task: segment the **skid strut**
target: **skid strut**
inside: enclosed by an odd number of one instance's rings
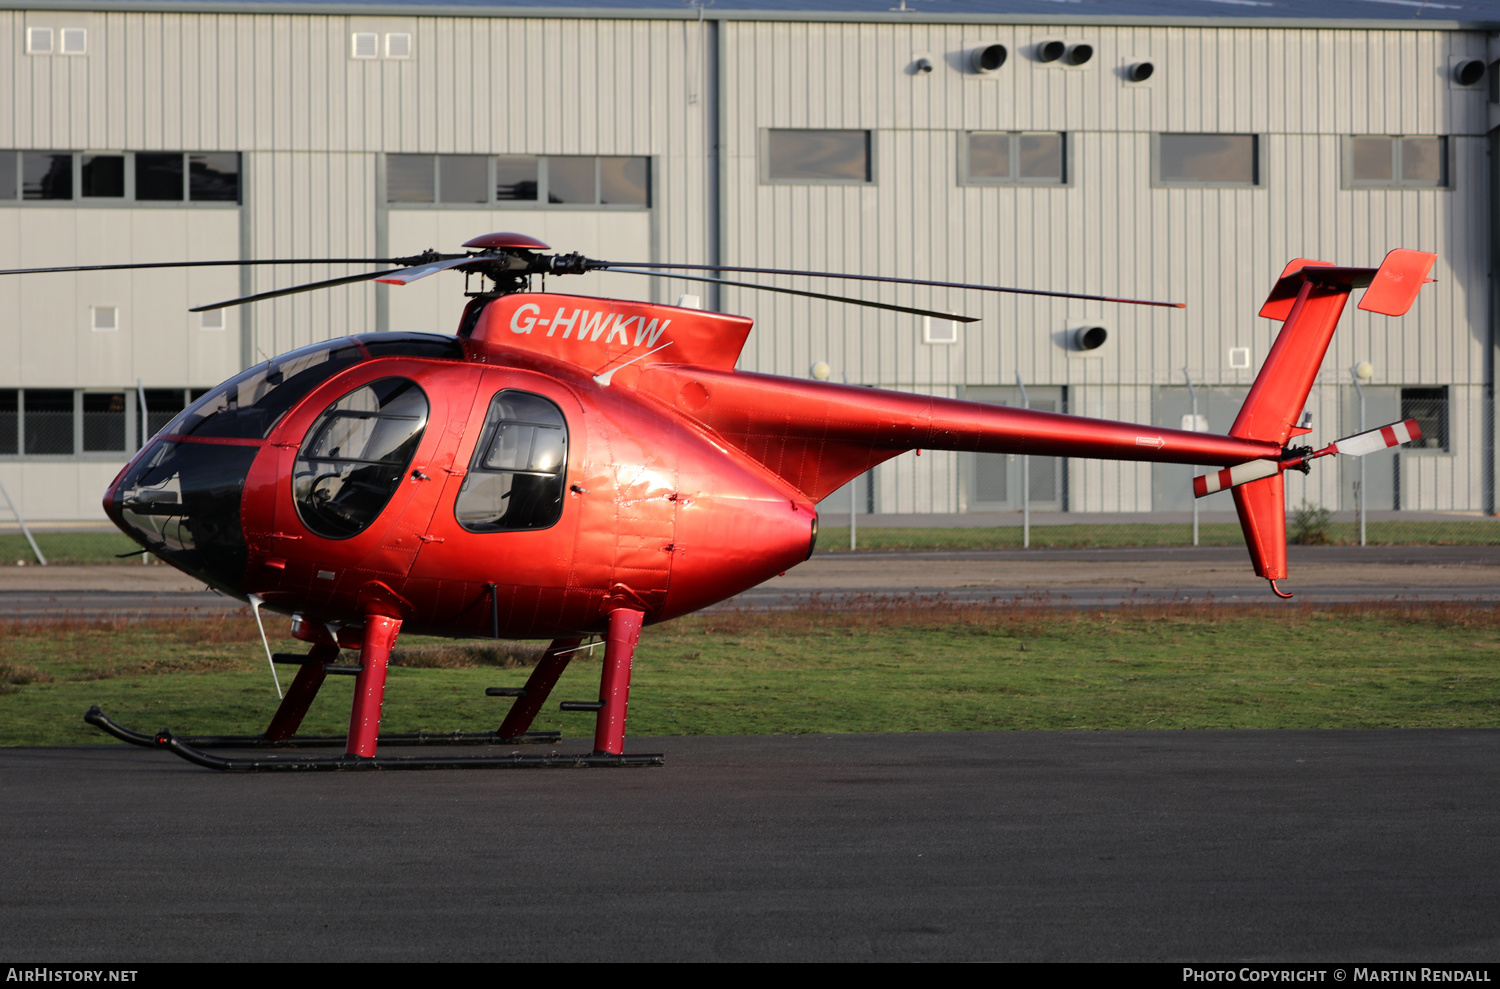
[[[399,633],[402,620],[378,614],[368,614],[365,621],[361,649],[361,669],[356,678],[354,700],[352,706],[345,755],[373,758],[376,752],[379,726],[382,713],[390,651]]]
[[[196,736],[179,738],[164,730],[152,735],[120,726],[95,706],[85,716],[85,721],[128,743],[167,750],[200,766],[228,772],[410,770],[425,769],[642,767],[664,765],[663,754],[622,754],[631,665],[644,614],[631,610],[618,610],[610,614],[594,751],[587,754],[527,753],[463,756],[376,756],[377,744],[457,745],[503,745],[559,742],[561,733],[526,731],[577,647],[579,639],[554,639],[523,689],[494,691],[496,695],[517,697],[512,709],[498,731],[380,735],[379,729],[390,651],[400,630],[400,619],[375,614],[367,615],[360,642],[361,656],[347,737],[294,735],[339,651],[331,642],[315,643],[265,734],[256,736]],[[212,748],[291,748],[339,745],[346,745],[343,757],[220,757],[202,750]]]
[[[334,662],[340,650],[336,643],[319,642],[313,645],[305,661],[301,666],[265,733],[267,740],[280,741],[293,736],[326,678],[325,665]]]
[[[601,707],[597,716],[594,750],[597,755],[619,755],[623,750],[624,734],[634,650],[639,641],[643,612],[629,609],[619,609],[610,613],[600,692]]]
[[[578,648],[581,638],[553,639],[534,669],[496,733],[506,737],[526,733],[559,678]]]

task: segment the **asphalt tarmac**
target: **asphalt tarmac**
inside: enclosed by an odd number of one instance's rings
[[[289,960],[293,961],[796,960],[1491,961],[1500,953],[1500,730],[1442,731],[1222,731],[1053,732],[633,739],[629,751],[666,751],[665,768],[234,776],[197,768],[163,752],[112,746],[1,751],[0,958],[31,961]]]
[[[1277,604],[1265,581],[1253,575],[1245,549],[1237,547],[972,551],[933,553],[824,553],[718,606],[775,610],[803,606],[813,597],[832,604],[874,596],[941,594],[950,598],[976,600],[1020,598],[1060,607],[1104,607],[1149,600],[1213,599],[1223,603]],[[1500,604],[1500,546],[1320,547],[1291,546],[1289,552],[1290,579],[1282,582],[1294,605],[1386,600],[1453,600]],[[157,617],[184,613],[215,614],[243,609],[243,602],[205,590],[203,585],[167,566],[116,565],[64,567],[0,567],[0,619],[41,620],[94,615]]]
[[[1500,958],[1500,730],[1443,731],[1054,732],[630,739],[629,752],[666,752],[664,768],[236,776],[196,768],[168,754],[122,746],[1,750],[0,958],[39,962],[201,960],[1009,960],[1459,962]],[[1064,606],[1170,596],[1272,602],[1238,548],[922,554],[825,554],[728,604],[768,609],[881,594],[1020,596]],[[1293,587],[1304,601],[1445,598],[1500,602],[1500,552],[1488,547],[1292,548]],[[241,607],[162,567],[0,568],[0,617],[208,613]],[[583,751],[589,740],[569,739],[558,750]]]

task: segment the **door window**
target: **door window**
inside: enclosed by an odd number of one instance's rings
[[[429,413],[428,399],[414,381],[393,376],[373,381],[343,396],[320,415],[307,434],[297,457],[293,480],[293,492],[300,518],[310,531],[327,538],[342,539],[356,535],[375,521],[403,480],[423,434]]]
[[[542,396],[506,389],[492,399],[480,439],[455,504],[456,519],[463,528],[475,532],[496,532],[546,528],[556,523],[561,515],[567,459],[567,427],[560,408]]]

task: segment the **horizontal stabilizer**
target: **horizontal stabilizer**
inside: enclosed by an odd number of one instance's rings
[[[1332,263],[1313,259],[1297,258],[1288,263],[1259,313],[1261,317],[1284,321],[1291,311],[1305,279],[1301,275],[1303,269],[1310,266],[1325,267],[1335,267]]]
[[[1353,457],[1362,456],[1421,439],[1423,435],[1417,420],[1409,419],[1336,441],[1333,445],[1336,453]]]
[[[1364,293],[1357,308],[1390,316],[1404,316],[1414,303],[1423,284],[1433,281],[1427,277],[1436,260],[1436,254],[1405,249],[1396,249],[1389,252]]]

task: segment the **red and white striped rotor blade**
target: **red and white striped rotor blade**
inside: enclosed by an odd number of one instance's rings
[[[1296,465],[1309,459],[1335,453],[1358,457],[1421,439],[1423,435],[1417,420],[1408,419],[1336,441],[1327,448],[1302,459],[1294,459],[1286,463]],[[1283,470],[1282,464],[1275,461],[1262,459],[1245,463],[1194,478],[1193,485],[1195,497],[1201,497],[1273,475]]]
[[[1219,491],[1277,474],[1281,469],[1279,463],[1271,460],[1262,459],[1241,464],[1205,475],[1195,477],[1193,483],[1194,496],[1200,498]]]
[[[1338,454],[1356,457],[1362,456],[1421,439],[1423,435],[1417,420],[1409,419],[1335,441],[1333,445]]]

